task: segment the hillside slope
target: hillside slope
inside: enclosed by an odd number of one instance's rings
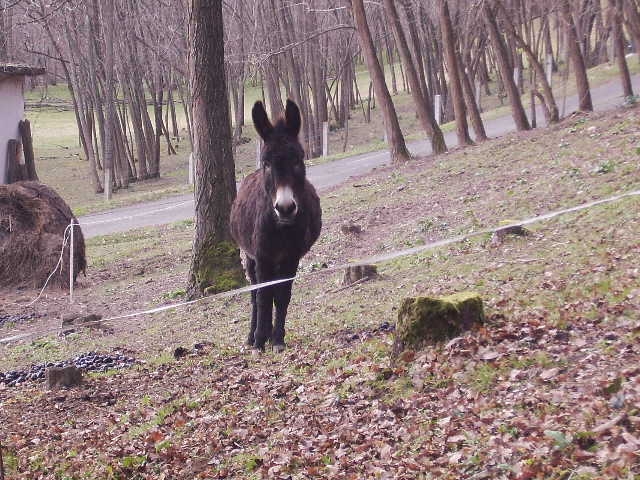
[[[102,331],[82,331],[63,339],[52,334],[35,340],[0,347],[1,370],[18,369],[32,363],[65,359],[87,351],[122,352],[144,361],[134,368],[91,375],[80,389],[47,393],[36,381],[9,388],[0,382],[0,432],[8,478],[169,478],[502,479],[636,479],[640,474],[640,267],[640,198],[632,197],[529,226],[530,235],[494,242],[486,235],[379,264],[380,277],[345,289],[339,285],[339,273],[322,273],[322,266],[409,248],[640,188],[640,110],[633,108],[595,115],[575,116],[550,129],[517,134],[435,158],[418,159],[402,167],[380,170],[328,192],[323,199],[324,233],[302,266],[303,277],[296,282],[287,325],[287,352],[256,355],[242,345],[248,326],[248,298],[204,302],[153,316],[115,321]],[[89,275],[78,291],[77,308],[112,315],[171,302],[182,295],[194,225],[182,224],[93,239],[88,243]],[[393,324],[401,298],[414,295],[442,295],[465,290],[478,291],[484,298],[488,322],[482,330],[404,358],[392,367],[389,360]],[[0,327],[0,337],[31,329],[56,329],[61,314],[69,310],[66,297],[51,291],[32,313],[43,316]],[[26,312],[18,303],[33,293],[9,291],[0,314],[13,315]],[[344,234],[341,227],[349,222],[361,226],[361,234]],[[170,354],[180,345],[191,353],[177,361]]]

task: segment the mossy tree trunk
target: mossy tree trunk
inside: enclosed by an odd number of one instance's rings
[[[196,228],[188,286],[188,293],[191,298],[207,293],[214,293],[235,288],[245,282],[238,249],[234,244],[230,235],[229,218],[232,203],[236,195],[235,170],[232,148],[231,128],[225,75],[223,31],[222,3],[216,0],[191,0],[189,15],[189,72],[192,97],[193,139],[193,153],[196,166],[195,199]]]

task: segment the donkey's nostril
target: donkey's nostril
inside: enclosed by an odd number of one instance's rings
[[[276,203],[275,207],[277,211],[280,215],[284,217],[289,217],[296,213],[297,207],[297,206],[295,202],[287,202],[287,203],[280,204],[282,203]]]

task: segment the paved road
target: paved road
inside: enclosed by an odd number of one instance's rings
[[[79,220],[86,238],[127,231],[135,228],[166,224],[194,217],[193,195],[186,194],[102,212],[81,217]],[[320,191],[344,182],[351,176],[364,174],[387,163],[390,155],[386,150],[355,156],[308,168],[308,177]],[[595,110],[605,110],[620,105],[623,101],[620,81],[616,80],[591,89]],[[484,122],[487,133],[490,137],[497,137],[515,130],[512,116],[508,115]],[[407,144],[412,153],[418,155],[424,155],[432,153],[428,139]],[[567,98],[565,112],[569,113],[577,109],[578,99],[575,95]],[[445,137],[447,145],[451,147],[457,145],[456,132],[449,132]],[[640,74],[632,78],[635,91],[640,90]],[[562,99],[558,97],[559,107],[562,113]],[[539,110],[537,118],[544,120],[542,114]]]

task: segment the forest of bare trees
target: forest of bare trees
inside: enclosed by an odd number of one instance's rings
[[[366,121],[375,105],[383,111],[388,140],[398,162],[409,157],[395,117],[393,95],[401,91],[411,92],[418,119],[436,154],[447,150],[439,122],[455,120],[461,145],[486,139],[478,104],[478,96],[495,95],[508,100],[517,129],[528,130],[536,121],[525,113],[528,106],[541,105],[547,124],[559,121],[559,108],[551,86],[551,71],[574,77],[582,110],[592,109],[587,68],[605,62],[617,62],[627,97],[633,95],[625,55],[640,46],[639,0],[410,0],[363,2],[359,0],[228,0],[223,2],[227,88],[235,141],[242,138],[247,87],[257,87],[272,116],[281,112],[287,96],[299,103],[303,118],[302,141],[309,157],[321,155],[323,121],[334,129],[348,129],[349,116],[362,115]],[[191,142],[192,123],[189,81],[188,16],[183,0],[0,0],[0,61],[23,62],[47,67],[47,74],[38,82],[67,84],[74,109],[81,143],[94,191],[102,192],[106,180],[116,189],[161,175],[161,156],[174,154],[177,142]],[[363,90],[355,75],[364,68],[370,71],[371,85]],[[437,94],[443,106],[442,119],[434,109]]]

